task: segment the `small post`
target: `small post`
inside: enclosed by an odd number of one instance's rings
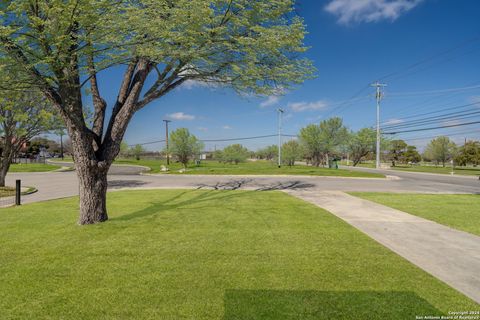
[[[21,206],[21,180],[16,180],[16,188],[15,205],[19,206],[20,204]]]
[[[278,168],[282,167],[281,166],[281,156],[282,138],[281,140],[282,134],[282,116],[284,112],[284,110],[280,108],[277,109],[278,113]]]
[[[166,138],[166,156],[167,166],[170,165],[169,150],[169,135],[168,124],[173,121],[169,120],[162,120],[165,122]]]

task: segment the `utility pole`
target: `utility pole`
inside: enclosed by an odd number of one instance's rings
[[[171,164],[170,163],[169,154],[169,139],[168,134],[169,136],[168,124],[173,121],[169,120],[162,120],[165,122],[166,136],[166,155],[167,165]]]
[[[278,113],[278,166],[280,169],[281,165],[281,145],[282,139],[281,139],[282,121],[282,116],[284,112],[284,110],[280,108],[277,109]]]
[[[64,159],[64,155],[63,140],[63,132],[64,131],[60,132],[60,145],[61,149],[60,153],[61,153],[60,155],[62,160]]]
[[[377,116],[376,125],[377,125],[376,129],[377,131],[376,152],[376,168],[380,170],[380,141],[381,137],[380,132],[380,101],[382,100],[383,96],[381,89],[382,88],[387,86],[386,84],[382,84],[377,81],[377,82],[371,85],[371,86],[376,88]]]

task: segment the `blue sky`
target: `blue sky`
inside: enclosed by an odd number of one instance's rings
[[[374,89],[366,86],[385,75],[395,73],[384,80],[388,85],[382,105],[382,122],[401,123],[416,118],[401,118],[480,101],[480,18],[480,0],[332,0],[326,1],[304,0],[298,2],[298,12],[306,21],[308,33],[306,44],[312,48],[306,55],[314,62],[318,72],[318,77],[305,83],[282,97],[249,98],[241,97],[226,89],[210,88],[196,84],[185,85],[135,114],[124,139],[130,144],[142,143],[163,139],[165,130],[162,119],[171,118],[171,129],[186,127],[201,139],[231,138],[275,134],[277,129],[276,107],[285,108],[284,126],[283,131],[288,134],[295,134],[304,126],[335,115],[343,117],[345,124],[353,130],[373,125],[375,121],[375,110]],[[458,141],[480,137],[480,124],[469,126],[396,135],[404,139],[422,148],[430,137],[445,134]],[[114,70],[102,75],[101,79],[108,101],[114,100],[122,70]],[[275,143],[275,138],[240,142],[252,149]],[[207,149],[222,148],[232,142],[206,143]],[[433,126],[459,123],[465,120],[433,123]],[[160,144],[147,145],[149,150],[159,150],[164,146]],[[480,105],[474,105],[465,110],[480,109]],[[480,120],[477,115],[471,117],[469,121]],[[353,98],[353,102],[341,103]]]

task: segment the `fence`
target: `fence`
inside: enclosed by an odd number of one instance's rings
[[[33,164],[31,163],[45,164],[46,162],[46,158],[44,157],[37,157],[33,158],[25,157],[17,157],[12,160],[12,163],[21,164]]]

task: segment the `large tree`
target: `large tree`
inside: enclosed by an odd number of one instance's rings
[[[51,111],[51,107],[39,93],[34,91],[12,91],[0,90],[0,187],[4,187],[6,177],[13,159],[23,147],[26,147],[30,139],[43,132],[50,130],[55,123],[53,115]],[[5,74],[1,74],[0,79],[5,80]]]
[[[204,144],[200,141],[192,134],[185,128],[180,128],[170,133],[170,142],[169,151],[179,162],[183,164],[184,168],[187,168],[188,162],[200,153],[204,147]]]
[[[329,165],[329,157],[335,153],[339,152],[339,147],[346,144],[348,139],[348,132],[347,128],[343,124],[343,120],[337,116],[332,118],[321,121],[319,125],[320,131],[320,138],[323,151],[325,156],[326,164]]]
[[[312,124],[300,129],[299,140],[305,152],[306,159],[310,161],[313,165],[318,167],[322,163],[322,159],[324,150],[322,142],[321,131],[319,125]]]
[[[232,163],[237,164],[241,162],[245,162],[249,156],[250,154],[249,150],[240,144],[233,144],[224,148],[221,155],[221,161],[227,163]]]
[[[296,160],[301,159],[303,152],[301,145],[295,140],[290,140],[282,145],[282,155],[281,153],[282,160],[281,158],[282,162],[283,163],[289,166],[294,166]]]
[[[389,142],[388,155],[392,163],[393,168],[394,167],[396,166],[398,162],[404,162],[404,155],[406,151],[408,145],[407,144],[404,140],[393,140]]]
[[[455,159],[456,164],[463,166],[466,166],[467,164],[471,164],[476,167],[480,162],[480,142],[478,141],[468,141],[461,147],[460,147],[456,156]]]
[[[107,173],[117,154],[128,124],[137,111],[188,81],[213,82],[246,94],[270,94],[285,90],[311,76],[314,71],[311,62],[301,57],[306,48],[303,44],[305,29],[302,19],[295,15],[294,0],[81,0],[7,0],[1,2],[0,54],[5,54],[14,59],[29,79],[28,83],[15,83],[16,87],[37,87],[54,104],[65,123],[72,143],[74,159],[80,187],[80,224],[90,224],[108,220],[106,205]],[[113,67],[123,71],[123,77],[119,84],[117,98],[112,105],[108,105],[97,80],[100,72]],[[86,90],[91,93],[93,108],[93,120],[90,126],[83,114]]]
[[[445,167],[446,162],[453,159],[455,155],[456,151],[456,144],[447,137],[445,136],[440,136],[431,140],[428,144],[425,149],[425,153],[426,157],[433,160],[437,163],[442,163],[442,166]]]
[[[352,132],[348,140],[348,145],[347,149],[350,155],[353,162],[353,166],[356,166],[366,156],[375,152],[376,144],[376,131],[370,128],[364,128],[356,132]]]

